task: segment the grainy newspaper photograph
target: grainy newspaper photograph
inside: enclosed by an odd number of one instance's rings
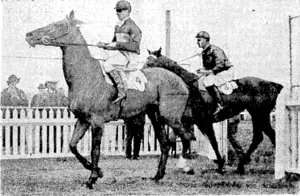
[[[300,191],[300,0],[294,0],[44,0],[1,0],[1,78],[0,143],[1,195],[274,195],[298,195]]]

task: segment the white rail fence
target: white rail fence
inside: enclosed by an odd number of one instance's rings
[[[300,100],[288,101],[290,100],[282,98],[281,101],[279,100],[276,112],[276,144],[275,167],[275,178],[278,179],[284,177],[286,172],[291,173],[295,173],[300,174]]]
[[[37,158],[50,157],[64,157],[73,156],[69,149],[69,141],[74,130],[74,126],[76,121],[73,114],[67,110],[67,108],[7,108],[1,108],[0,114],[1,118],[0,126],[2,130],[0,136],[1,159]],[[106,123],[101,145],[101,155],[124,155],[125,147],[125,129],[123,121],[115,121],[107,124]],[[160,152],[159,145],[155,138],[152,126],[149,122],[146,122],[144,130],[144,137],[141,146],[140,155],[150,154],[159,154]],[[79,142],[78,147],[79,152],[86,156],[90,155],[91,145],[91,131],[89,130],[81,141]]]
[[[0,114],[1,118],[0,125],[1,129],[0,138],[1,159],[37,158],[54,157],[64,157],[73,156],[69,149],[69,142],[73,133],[76,120],[71,112],[66,108],[53,108],[29,108],[1,107]],[[101,144],[101,155],[125,155],[125,144],[126,132],[123,120],[110,122],[106,124]],[[156,139],[151,123],[147,119],[144,129],[144,136],[141,145],[140,155],[153,155],[160,154],[159,144]],[[215,159],[215,154],[207,138],[195,127],[195,132],[197,141],[192,143],[192,150],[200,155]],[[214,124],[217,139],[219,143],[219,149],[224,156],[227,157],[227,124],[224,120],[223,122]],[[91,132],[89,129],[83,139],[79,142],[78,147],[79,152],[85,156],[90,155],[91,145]],[[182,150],[182,146],[180,140],[178,140],[176,149],[179,154]],[[170,128],[166,127],[168,131],[172,131]]]

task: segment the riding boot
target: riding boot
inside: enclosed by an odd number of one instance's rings
[[[207,87],[206,88],[208,92],[212,97],[214,102],[217,103],[217,107],[214,113],[213,114],[215,117],[224,107],[223,100],[220,93],[218,89],[215,85]]]
[[[117,85],[118,91],[118,97],[112,102],[115,103],[121,100],[126,97],[126,93],[124,84],[120,75],[117,70],[113,70],[109,72],[109,73],[114,80]]]

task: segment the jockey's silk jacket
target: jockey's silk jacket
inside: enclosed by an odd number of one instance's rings
[[[122,50],[132,52],[139,54],[140,54],[140,45],[142,34],[141,30],[140,29],[131,18],[127,18],[121,26],[116,25],[115,28],[114,36],[112,41],[117,43],[116,46],[116,47],[118,50]]]
[[[202,51],[202,53],[203,67],[207,70],[212,70],[214,74],[217,74],[228,69],[233,66],[230,62],[222,49],[214,45],[210,45]]]

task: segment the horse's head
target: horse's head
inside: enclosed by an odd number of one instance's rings
[[[162,48],[160,46],[160,49],[155,51],[151,51],[148,49],[147,48],[149,55],[147,58],[147,62],[144,64],[143,68],[158,67],[162,67],[163,65],[159,58],[162,56],[161,52]]]
[[[65,40],[67,40],[70,33],[73,29],[77,28],[76,25],[82,23],[81,21],[74,19],[74,11],[71,11],[69,15],[67,15],[65,19],[57,22],[52,23],[46,26],[27,33],[26,36],[26,40],[29,44],[30,46],[41,45],[61,46],[63,42],[64,43],[66,44],[69,43]]]

